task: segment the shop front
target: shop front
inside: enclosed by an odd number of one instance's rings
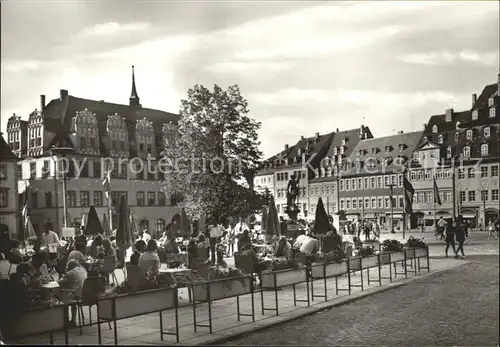
[[[468,222],[472,227],[475,227],[477,224],[478,226],[477,212],[479,212],[475,209],[462,209],[461,212],[464,222]]]
[[[495,208],[488,208],[485,210],[486,224],[487,225],[492,221],[498,218],[499,218],[499,210]]]
[[[391,218],[392,216],[394,230],[397,231],[401,231],[403,228],[404,222],[404,218],[403,214],[399,213],[395,213],[391,215],[391,213],[387,213],[385,217],[386,217],[383,225],[382,221],[382,216],[380,222],[381,227],[382,225],[388,230],[391,230]]]

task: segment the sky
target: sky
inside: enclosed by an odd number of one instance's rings
[[[348,2],[226,1],[44,1],[9,1],[1,2],[1,130],[5,132],[7,120],[14,113],[25,119],[39,104],[39,94],[46,94],[47,101],[59,97],[59,89],[67,89],[72,96],[127,104],[131,88],[131,66],[135,65],[137,89],[143,106],[176,113],[190,86],[201,84],[208,87],[217,84],[224,88],[237,83],[249,104],[250,116],[262,122],[260,134],[261,148],[268,157],[281,150],[285,144],[293,145],[303,136],[368,125],[375,136],[421,130],[431,115],[443,113],[448,108],[459,110],[470,108],[473,93],[479,93],[486,84],[496,83],[499,66],[499,3],[495,1],[413,1],[409,2],[379,1]]]

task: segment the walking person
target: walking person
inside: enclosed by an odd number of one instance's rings
[[[216,249],[217,240],[222,236],[222,232],[221,228],[217,222],[213,221],[210,225],[209,229],[211,258],[212,265],[215,265],[216,263],[217,258]]]
[[[496,235],[497,240],[498,239],[500,232],[500,218],[498,217],[497,216],[494,222],[494,227]]]
[[[445,253],[445,257],[448,258],[448,251],[450,246],[452,247],[453,253],[457,254],[456,253],[455,242],[455,227],[454,222],[452,225],[448,224],[446,228],[446,233],[445,240],[446,244]]]
[[[498,234],[495,230],[495,222],[492,220],[491,220],[487,227],[488,231],[488,240],[490,240],[494,235],[495,239],[498,239]]]
[[[441,216],[437,223],[437,227],[436,240],[437,240],[439,236],[439,239],[445,239],[445,235],[444,234],[446,228],[447,230],[447,221],[444,220],[442,216]]]
[[[464,243],[466,239],[466,225],[463,221],[462,215],[458,215],[457,222],[455,226],[455,238],[458,243],[458,247],[456,250],[455,254],[455,258],[459,257],[458,253],[461,252],[462,256],[462,259],[465,258],[464,249],[463,250]]]

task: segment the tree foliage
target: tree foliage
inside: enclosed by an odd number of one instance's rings
[[[251,173],[257,169],[262,154],[259,149],[258,132],[261,124],[248,116],[247,101],[241,95],[238,85],[229,86],[226,91],[217,85],[211,90],[199,84],[188,90],[187,98],[181,101],[180,118],[177,135],[170,137],[163,154],[167,172],[165,179],[165,189],[169,194],[176,193],[181,195],[180,205],[185,208],[190,217],[195,219],[221,217],[226,217],[231,215],[252,213],[262,207],[263,197],[252,190]],[[249,187],[236,183],[247,178]]]

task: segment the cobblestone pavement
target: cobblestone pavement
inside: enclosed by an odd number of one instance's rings
[[[328,345],[345,346],[352,345],[419,346],[442,345],[497,346],[499,342],[499,314],[498,301],[499,269],[497,256],[471,256],[471,262],[450,270],[438,273],[396,289],[373,295],[348,304],[261,331],[227,342],[228,345]]]

